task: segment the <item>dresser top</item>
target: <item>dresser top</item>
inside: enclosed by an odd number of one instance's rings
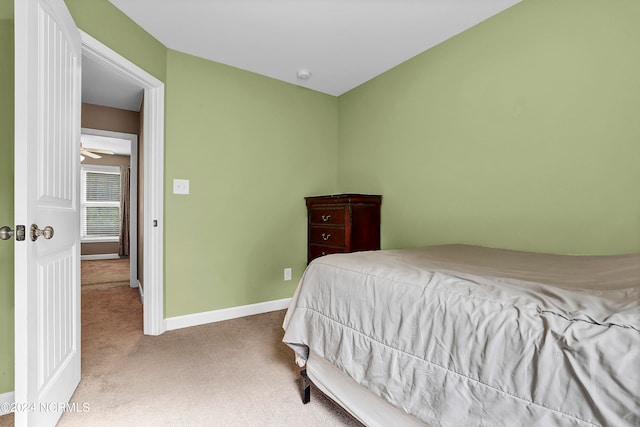
[[[349,193],[342,194],[337,194],[317,196],[309,196],[305,198],[307,205],[316,204],[328,204],[351,203],[373,203],[377,204],[381,203],[382,196],[380,195],[359,194]]]

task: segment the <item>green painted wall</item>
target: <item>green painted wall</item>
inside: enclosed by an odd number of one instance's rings
[[[13,200],[13,158],[14,144],[13,140],[14,102],[14,68],[13,3],[6,0],[0,0],[0,149],[4,155],[6,160],[0,168],[0,226],[9,225],[13,228],[14,223]],[[13,252],[13,240],[5,242],[0,240],[0,393],[14,390],[14,301],[13,268],[14,257]]]
[[[165,178],[165,316],[169,317],[290,297],[306,264],[306,210],[304,196],[337,191],[337,98],[178,52],[169,50],[167,66]],[[190,195],[172,195],[173,179],[190,179]],[[283,282],[284,267],[293,267],[293,281]]]
[[[456,242],[529,250],[568,253],[619,253],[640,251],[640,118],[640,56],[637,51],[640,44],[640,2],[633,0],[527,0],[339,97],[339,149],[338,184],[341,191],[361,191],[383,194],[382,246],[388,248]]]

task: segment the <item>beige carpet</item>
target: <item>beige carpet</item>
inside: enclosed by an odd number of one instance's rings
[[[129,285],[130,269],[129,258],[121,258],[119,259],[93,260],[85,260],[81,261],[81,284],[86,285],[105,284],[113,286],[122,285]]]
[[[142,310],[136,289],[121,287],[104,288],[99,285],[82,287],[82,380],[71,401],[89,405],[86,413],[65,413],[58,426],[311,426],[362,426],[313,387],[310,404],[301,404],[299,370],[294,363],[292,351],[281,342],[284,310],[168,332],[156,337],[142,335]],[[12,425],[12,416],[0,417],[0,425]]]

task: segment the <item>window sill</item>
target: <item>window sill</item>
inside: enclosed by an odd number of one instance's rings
[[[118,237],[114,237],[110,238],[81,238],[81,243],[116,243],[120,240],[119,239]]]

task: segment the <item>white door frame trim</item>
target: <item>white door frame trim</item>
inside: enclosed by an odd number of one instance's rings
[[[144,210],[143,227],[143,275],[144,303],[143,307],[144,317],[144,335],[159,335],[166,331],[166,323],[164,319],[163,240],[164,172],[164,83],[81,30],[82,54],[129,79],[144,88],[143,109],[143,126],[144,146],[143,150],[144,182],[143,206]]]

